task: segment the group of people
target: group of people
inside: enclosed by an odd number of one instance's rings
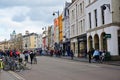
[[[42,50],[43,53],[40,53],[44,55],[44,54],[48,56],[54,56],[58,57],[65,56],[70,56],[72,60],[74,56],[73,50],[70,50],[69,53],[66,51],[67,54],[66,55],[64,50],[56,50],[50,49],[52,50]]]
[[[103,62],[103,61],[105,58],[106,51],[105,50],[101,51],[97,50],[99,49],[93,50],[95,49],[91,49],[88,51],[89,59],[89,63],[91,63],[91,59],[93,59],[95,63],[96,62]]]
[[[0,50],[0,57],[3,56],[16,57],[14,58],[19,57],[20,57],[20,51],[16,50],[8,50],[4,51]]]
[[[5,50],[7,51],[0,50],[0,72],[3,68],[3,59],[5,56],[10,58],[17,59],[17,58],[22,59],[22,56],[21,58],[20,54],[24,54],[24,59],[27,63],[28,61],[29,55],[30,57],[30,62],[32,65],[34,61],[34,64],[37,64],[36,52],[31,50],[26,50],[22,52],[21,52],[17,50]]]
[[[27,50],[23,52],[24,56],[26,62],[28,62],[28,59],[30,55],[30,59],[32,65],[34,59],[34,63],[37,64],[36,53],[37,52],[31,50]]]
[[[16,50],[5,50],[7,51],[0,50],[0,70],[1,72],[4,67],[4,65],[3,61],[5,58],[5,56],[8,57],[15,59],[15,58],[19,58],[20,56],[20,51]]]

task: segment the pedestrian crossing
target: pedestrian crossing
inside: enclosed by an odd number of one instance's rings
[[[16,73],[12,71],[7,71],[19,80],[27,80],[25,79]]]

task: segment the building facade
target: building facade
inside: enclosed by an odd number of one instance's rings
[[[58,18],[55,18],[54,21],[54,41],[55,43],[59,43],[59,29],[58,22]]]
[[[75,56],[80,57],[80,56],[84,56],[86,54],[84,54],[86,49],[87,43],[86,27],[85,22],[85,1],[83,0],[77,0],[73,1],[71,5],[69,6],[69,10],[70,16],[69,14],[70,24],[70,34],[71,44],[71,48],[75,54]]]
[[[42,34],[38,34],[38,39],[37,44],[37,48],[42,48]]]
[[[112,56],[116,56],[120,55],[120,44],[119,46],[120,42],[120,0],[86,0],[86,21],[87,19],[86,23],[87,29],[86,27],[87,31],[87,43],[88,41],[87,47],[88,49],[92,48],[101,50],[105,50],[109,51]]]
[[[65,6],[63,13],[63,50],[67,51],[69,54],[70,50],[70,30],[69,17],[69,9],[68,8],[71,3],[67,2],[66,1]]]
[[[59,23],[58,21],[59,29],[59,45],[61,51],[63,48],[63,19],[62,14],[58,17],[59,19]]]
[[[22,43],[23,44],[22,34],[20,33],[16,35],[15,42],[13,42],[15,45],[15,49],[20,51],[24,50],[23,49]]]
[[[28,49],[26,50],[32,49],[36,49],[37,47],[37,45],[38,41],[37,43],[38,39],[38,34],[34,33],[26,33],[23,37],[23,48],[24,50]]]
[[[42,44],[43,42],[42,46],[43,51],[44,50],[48,49],[48,31],[46,27],[42,30],[44,30],[42,34]]]
[[[50,25],[48,28],[48,49],[51,49],[51,41],[52,35],[51,37],[52,32],[51,31],[52,27]]]

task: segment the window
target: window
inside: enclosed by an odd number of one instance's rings
[[[80,23],[81,27],[81,34],[83,29],[82,21],[83,20],[80,21],[81,25]]]
[[[91,2],[91,0],[89,0],[89,5]]]
[[[72,25],[71,28],[71,35],[74,36],[75,34],[75,25]]]
[[[75,10],[76,9],[72,10],[72,20],[76,19],[75,18]]]
[[[37,38],[35,37],[34,37],[35,39]]]
[[[72,21],[74,18],[74,11],[72,9]]]
[[[91,30],[91,13],[89,13],[89,26]]]
[[[98,26],[97,21],[97,10],[98,9],[94,10],[95,20],[95,26],[97,27]]]
[[[82,8],[84,14],[84,0],[83,2],[83,10]]]
[[[102,20],[102,24],[106,23],[105,22],[104,17],[104,11],[102,7],[101,8],[101,12]]]
[[[74,26],[74,24],[72,27],[73,27],[73,37],[75,33]]]
[[[79,25],[78,31],[79,35],[81,32],[81,25],[79,24],[81,24],[79,20],[78,27]]]
[[[80,15],[82,12],[82,3],[80,3]]]
[[[83,19],[83,32],[85,32],[85,19]]]
[[[80,5],[78,5],[78,16],[80,13]]]

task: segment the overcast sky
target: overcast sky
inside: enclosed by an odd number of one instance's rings
[[[70,0],[0,0],[0,41],[2,41],[6,39],[9,40],[10,36],[10,32],[11,34],[14,29],[18,35],[18,33],[22,33],[24,35],[26,30],[30,31],[28,32],[42,33],[42,27],[48,26],[53,24],[53,19],[58,16],[53,16],[53,14],[52,16],[53,12],[60,10],[58,11],[62,12],[65,4],[65,1],[70,2],[72,1]]]

